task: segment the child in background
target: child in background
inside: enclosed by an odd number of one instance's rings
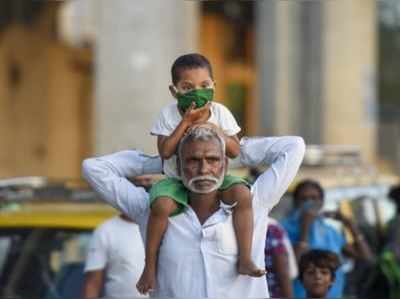
[[[340,265],[338,255],[331,251],[315,249],[309,251],[301,256],[299,264],[299,278],[306,291],[306,298],[312,298],[325,299],[331,286],[332,286],[335,280],[335,273]]]
[[[224,138],[226,146],[226,154],[230,159],[238,156],[240,152],[239,138],[235,135],[241,131],[233,116],[227,108],[221,104],[212,101],[215,87],[211,65],[205,57],[199,54],[187,54],[177,58],[171,67],[172,83],[169,88],[172,95],[177,101],[170,104],[163,108],[159,118],[151,130],[151,134],[157,136],[158,151],[164,163],[163,168],[167,178],[154,185],[150,192],[151,213],[149,219],[146,244],[146,261],[144,271],[137,285],[138,290],[143,294],[155,288],[157,255],[160,244],[168,224],[168,217],[178,214],[187,206],[187,192],[191,192],[186,189],[179,178],[177,170],[176,153],[179,142],[190,127],[202,124],[206,124],[218,130],[219,134]],[[222,202],[233,206],[233,222],[239,249],[238,270],[240,274],[259,277],[265,274],[265,270],[258,268],[252,261],[251,254],[253,231],[253,218],[250,192],[246,182],[242,178],[226,175],[222,186],[218,189],[222,194]]]

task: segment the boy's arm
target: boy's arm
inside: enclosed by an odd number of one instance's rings
[[[112,206],[133,219],[137,219],[147,213],[149,208],[148,195],[144,188],[136,186],[126,178],[145,174],[158,173],[161,171],[161,160],[157,157],[148,157],[137,151],[130,150],[100,157],[90,158],[83,161],[82,168],[83,176],[97,193]]]
[[[177,149],[179,142],[187,130],[190,126],[190,125],[191,124],[183,119],[182,120],[170,136],[166,136],[158,135],[157,140],[158,151],[160,156],[164,159],[168,159],[173,155],[174,155]]]
[[[301,137],[289,136],[288,137],[254,138],[245,138],[241,140],[241,161],[244,165],[251,166],[256,166],[263,163],[269,165],[268,169],[258,177],[252,187],[253,199],[254,202],[260,204],[269,211],[276,205],[296,175],[304,156],[305,150],[304,140]]]
[[[208,119],[209,115],[210,104],[206,104],[204,107],[195,109],[195,104],[193,103],[184,114],[180,123],[169,136],[158,135],[157,143],[158,149],[160,156],[164,159],[168,159],[176,153],[177,147],[181,139],[184,135],[188,128],[195,124],[204,123]]]
[[[237,135],[229,136],[228,136],[222,132],[224,139],[225,139],[226,153],[227,156],[232,159],[236,158],[240,153],[240,143],[238,138]]]

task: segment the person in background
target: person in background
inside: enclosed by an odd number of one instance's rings
[[[134,220],[123,214],[110,218],[95,230],[89,247],[85,267],[85,279],[82,292],[82,299],[93,299],[102,297],[123,299],[133,298],[148,297],[140,294],[136,289],[135,284],[139,279],[144,267],[144,245],[140,234],[139,227]],[[139,176],[131,179],[131,181],[147,190],[152,186],[152,176]]]
[[[268,287],[271,298],[293,298],[292,279],[296,278],[298,273],[297,265],[292,246],[283,227],[274,219],[269,216],[265,250],[265,262],[267,273],[266,275]]]
[[[391,299],[396,299],[400,298],[400,185],[396,185],[391,188],[388,194],[388,196],[394,203],[396,207],[396,213],[393,219],[389,223],[387,228],[384,248],[380,254],[379,253],[378,264],[379,268],[385,279],[385,283],[379,282],[378,287],[382,287],[386,298]]]
[[[320,299],[330,298],[334,299],[338,299],[342,297],[329,297],[328,292],[333,285],[335,280],[335,274],[340,264],[338,256],[333,252],[325,250],[311,250],[301,256],[299,264],[299,277],[305,289],[307,298]]]
[[[396,207],[396,213],[393,219],[389,222],[386,234],[386,249],[387,249],[394,253],[397,260],[400,264],[400,185],[396,185],[391,188],[387,196],[392,200]]]
[[[362,234],[352,220],[346,217],[338,211],[320,213],[324,200],[324,191],[318,182],[311,180],[304,180],[297,185],[293,193],[293,198],[294,208],[287,217],[283,219],[282,224],[285,229],[294,248],[296,257],[298,261],[303,254],[312,249],[320,249],[329,250],[335,253],[340,257],[342,254],[352,258],[368,261],[372,261],[373,257],[371,251]],[[337,272],[335,281],[329,291],[328,298],[342,298],[345,284],[345,274],[343,270],[339,268]],[[332,226],[325,221],[326,218],[332,218],[342,223],[350,232],[354,241],[352,244],[346,242],[343,234],[339,232]],[[294,298],[305,298],[305,291],[299,280],[295,279],[294,286]]]

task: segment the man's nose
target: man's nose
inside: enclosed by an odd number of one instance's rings
[[[209,173],[209,169],[210,169],[208,162],[206,160],[202,160],[200,165],[200,169],[199,170],[201,175],[205,175]]]

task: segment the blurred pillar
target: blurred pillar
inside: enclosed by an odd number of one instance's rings
[[[376,101],[375,97],[376,75],[376,4],[374,0],[330,1],[291,2],[287,1],[257,1],[256,16],[257,44],[257,59],[259,83],[261,120],[259,130],[261,134],[301,134],[307,143],[326,144],[356,144],[361,146],[363,157],[370,162],[375,158],[376,136]]]
[[[96,44],[96,89],[94,125],[94,149],[97,154],[107,153],[116,150],[130,148],[137,148],[152,153],[156,153],[156,138],[148,134],[154,121],[158,116],[161,108],[173,100],[170,95],[168,89],[170,82],[170,69],[171,65],[178,55],[196,50],[197,35],[198,3],[194,1],[165,1],[161,0],[145,1],[135,4],[130,0],[99,0],[97,8],[98,24],[98,30]]]
[[[260,97],[260,120],[259,133],[268,135],[273,134],[292,134],[298,129],[298,112],[299,98],[297,94],[298,84],[297,72],[299,60],[298,25],[299,4],[282,1],[256,1],[256,28],[257,50],[258,82]]]
[[[368,161],[374,160],[376,153],[376,129],[377,125],[376,114],[376,75],[377,69],[376,65],[377,33],[377,23],[376,19],[377,9],[375,0],[339,0],[325,2],[323,11],[325,28],[324,33],[324,69],[323,83],[325,87],[323,91],[324,109],[324,142],[332,144],[357,144],[361,146],[363,157]]]

